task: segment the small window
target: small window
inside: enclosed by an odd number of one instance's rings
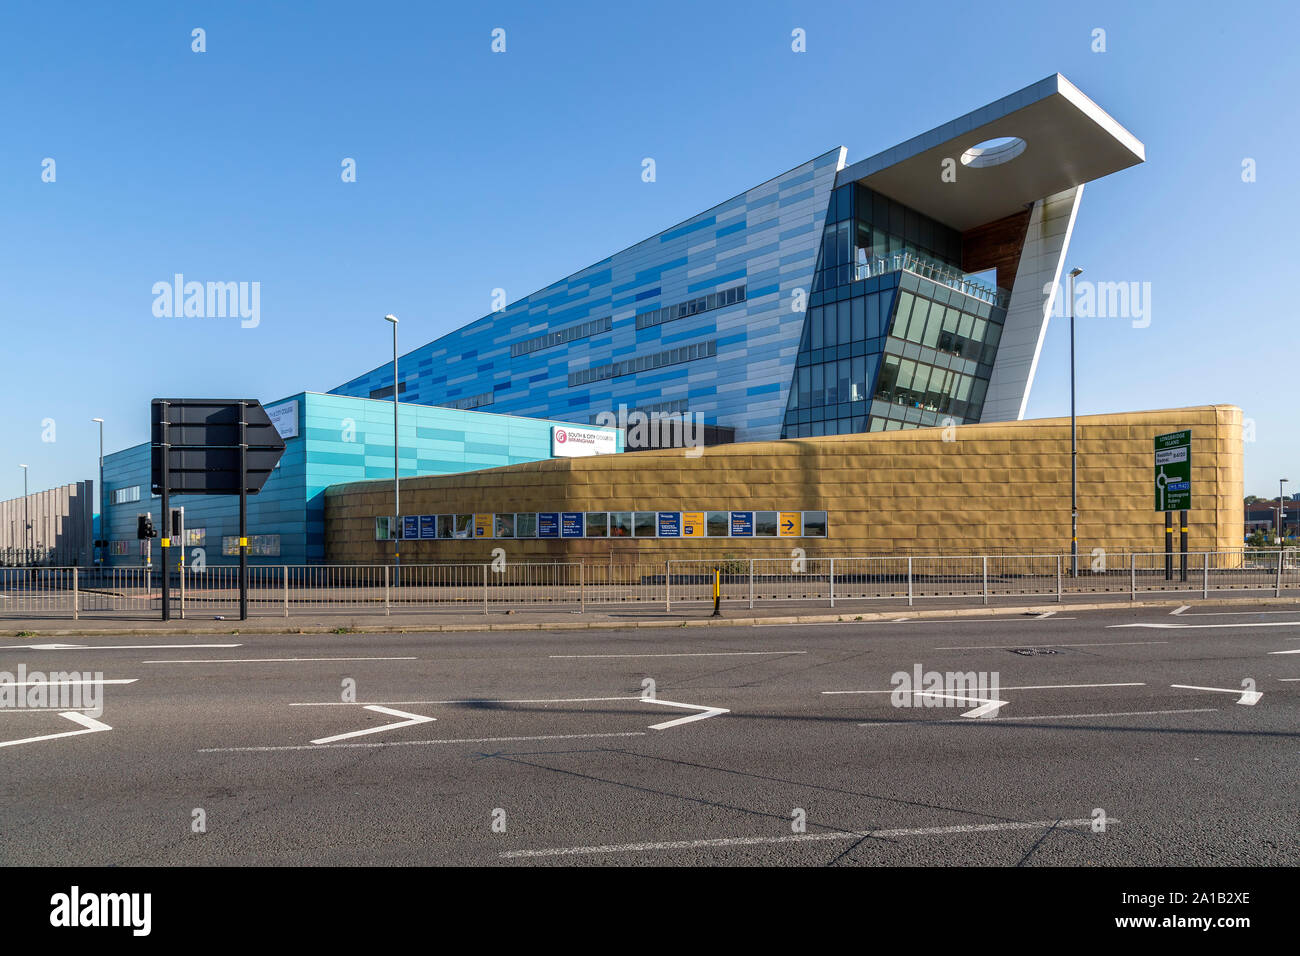
[[[823,511],[806,511],[802,513],[803,519],[803,537],[827,537],[827,513]]]
[[[515,533],[517,538],[531,538],[536,537],[537,529],[537,517],[536,513],[516,513],[515,518]]]
[[[515,537],[515,515],[512,513],[494,514],[494,538],[511,538]]]
[[[586,513],[586,526],[585,537],[608,537],[608,514],[603,512],[597,513]]]
[[[454,537],[458,539],[469,539],[473,537],[473,514],[459,514],[454,516]]]
[[[634,520],[634,533],[635,537],[656,537],[657,531],[657,512],[636,512]]]
[[[198,528],[194,529],[185,529],[186,546],[201,547],[205,545],[206,532],[204,528]]]
[[[451,539],[454,535],[454,515],[437,515],[435,524],[436,532],[436,537],[440,539]]]
[[[776,537],[778,533],[778,511],[756,511],[754,519],[754,532],[756,536]]]
[[[709,511],[706,515],[706,536],[711,537],[729,537],[730,512],[725,511]]]
[[[631,537],[633,533],[633,514],[629,512],[615,512],[609,514],[609,536],[614,537]]]
[[[391,530],[393,521],[392,517],[375,517],[375,540],[380,541],[392,540]],[[225,551],[225,544],[230,538],[223,538],[223,554],[227,554],[231,552]]]

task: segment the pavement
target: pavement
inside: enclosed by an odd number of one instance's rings
[[[1299,865],[1297,776],[1300,760],[1300,607],[1255,599],[1247,603],[984,611],[978,614],[787,622],[771,619],[722,627],[657,626],[403,633],[109,635],[92,632],[0,640],[0,669],[42,691],[91,687],[45,680],[104,679],[101,711],[92,699],[64,699],[51,709],[0,708],[0,761],[6,779],[0,862],[11,865],[212,865],[323,864],[947,866]]]

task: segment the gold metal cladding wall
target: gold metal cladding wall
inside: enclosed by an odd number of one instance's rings
[[[487,561],[494,547],[504,547],[508,560],[624,559],[707,558],[722,556],[787,556],[795,546],[817,554],[1068,553],[1070,544],[1070,425],[1068,417],[716,446],[693,458],[675,450],[544,461],[454,475],[402,479],[402,514],[568,511],[826,510],[828,538],[637,538],[425,540],[401,542],[403,563]],[[1189,518],[1190,551],[1240,549],[1244,516],[1241,409],[1219,405],[1079,417],[1079,546],[1083,557],[1099,546],[1109,552],[1164,551],[1164,515],[1154,511],[1153,442],[1155,435],[1192,428],[1193,505]],[[374,517],[392,513],[391,479],[335,485],[325,491],[326,555],[330,563],[384,563],[391,561],[392,542],[375,541]]]

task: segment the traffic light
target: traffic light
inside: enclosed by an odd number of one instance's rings
[[[153,523],[151,514],[142,514],[138,516],[137,532],[137,536],[140,540],[156,537],[157,533]]]

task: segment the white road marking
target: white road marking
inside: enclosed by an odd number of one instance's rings
[[[1274,655],[1283,655],[1296,654],[1300,653],[1300,649],[1294,649],[1292,650],[1288,650],[1269,652],[1267,653]]]
[[[399,717],[410,718],[398,722],[313,740],[312,744],[320,745],[333,743],[337,741],[396,729],[434,721],[436,718],[408,713],[376,705],[366,705],[365,709],[376,712]]]
[[[499,737],[418,740],[315,745],[262,746],[199,749],[198,753],[271,752],[328,749],[373,748],[454,744],[499,743],[643,736],[648,735],[643,731],[631,732],[571,734]]]
[[[148,664],[179,664],[202,663],[255,663],[278,662],[317,662],[340,661],[403,661],[416,660],[416,657],[332,657],[310,658],[261,658],[239,659],[189,659],[167,660],[147,660],[141,663]]]
[[[55,685],[59,686],[72,685],[121,685],[135,683],[138,679],[73,679],[56,681],[44,680],[30,680],[18,682],[3,682],[4,686],[38,686]]]
[[[962,650],[985,649],[1009,649],[1055,647],[1084,647],[1107,646],[1159,645],[1170,643],[1166,641],[1135,641],[1133,642],[1103,642],[1081,643],[1036,643],[1004,645],[977,645],[937,647],[933,650]]]
[[[959,715],[963,718],[983,718],[991,715],[996,716],[998,710],[1010,702],[991,698],[980,698],[971,696],[943,694],[931,691],[913,691],[913,696],[922,696],[953,700],[964,703],[977,703],[982,705]]]
[[[110,726],[96,719],[75,711],[62,711],[59,716],[81,725],[84,729],[0,742],[0,748],[41,741],[111,730]]]
[[[1106,717],[1147,716],[1156,715],[1185,714],[1217,712],[1218,708],[1197,708],[1130,712],[1107,712],[1072,714],[1034,715],[1024,715],[1008,717],[1000,717],[986,723],[1002,723],[1010,721],[1078,719]],[[968,721],[957,719],[947,720],[910,720],[866,722],[857,725],[862,727],[932,725],[937,724],[969,725]]]
[[[808,651],[772,651],[768,652],[709,652],[675,653],[619,654],[556,655],[549,655],[549,659],[608,659],[641,658],[696,657],[729,656],[761,656],[806,654]]]
[[[858,832],[839,832],[774,836],[740,837],[639,843],[598,846],[566,847],[505,851],[500,854],[501,859],[513,859],[683,849],[696,849],[845,840],[858,840],[866,838],[887,838],[984,833],[1057,827],[1092,827],[1092,819],[1055,821],[1019,822],[900,829],[886,829]],[[1120,823],[1116,818],[1107,818],[1107,824]]]
[[[219,644],[159,644],[137,645],[89,645],[55,644],[1,645],[0,649],[75,650],[116,650],[127,649],[138,650],[177,649],[195,649],[218,648],[225,649],[241,647],[240,643],[221,643]]]
[[[369,702],[377,704],[395,706],[414,705],[502,704],[553,703],[598,702],[633,700],[643,700],[642,695],[632,696],[590,697],[549,699],[486,699],[482,698],[447,700],[421,700]],[[368,706],[367,702],[350,702],[329,701],[325,702],[293,702],[288,706]]]
[[[1053,616],[1057,613],[1055,610],[1051,610],[1042,613],[1037,616],[1037,620],[1041,620],[1049,618]]]
[[[1279,610],[1264,610],[1217,612],[1193,612],[1186,616],[1251,616],[1271,614],[1294,614],[1296,611],[1289,609],[1283,609]]]
[[[1124,687],[1133,686],[1145,686],[1145,682],[1123,682],[1121,683],[1100,683],[1053,685],[1032,685],[998,686],[999,692],[1010,690],[1068,689],[1077,688]],[[895,689],[887,690],[858,690],[822,691],[822,695],[886,694],[894,693]]]
[[[966,618],[940,619],[911,618],[903,617],[887,620],[810,622],[797,624],[783,623],[758,623],[749,626],[756,627],[800,627],[865,625],[887,623],[941,623],[945,625],[967,623],[986,624],[992,622],[997,623],[1020,622],[1024,623],[1044,619],[1040,614],[1028,618],[1021,616],[1010,617],[1006,616],[983,616]],[[1054,617],[1054,621],[1073,621],[1077,617]],[[1050,617],[1058,612],[1047,612]]]
[[[1180,615],[1189,609],[1191,605],[1183,605],[1170,612],[1170,616],[1175,616]]]
[[[1244,691],[1240,688],[1232,688],[1228,689],[1207,687],[1191,685],[1169,685],[1173,688],[1225,693],[1241,695],[1236,703],[1248,706],[1254,706],[1262,696],[1262,692],[1246,690]]]
[[[1160,629],[1190,629],[1225,628],[1295,626],[1300,625],[1300,621],[1296,622],[1259,622],[1232,624],[1186,624],[1164,623],[1133,623],[1113,625],[1108,625],[1107,628],[1137,628]]]
[[[647,698],[645,702],[660,704],[666,706],[699,711],[702,712],[650,726],[650,729],[662,730],[688,723],[709,718],[731,712],[727,709],[708,706],[694,705],[664,700],[656,698]]]

